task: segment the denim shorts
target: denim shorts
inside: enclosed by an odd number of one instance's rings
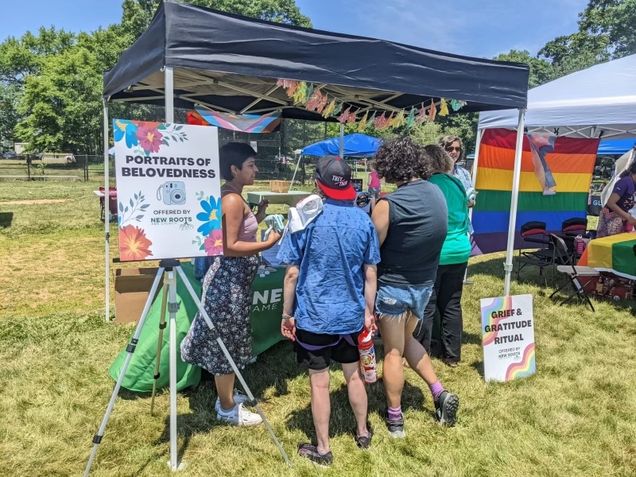
[[[412,285],[403,285],[378,283],[378,288],[376,297],[375,308],[376,313],[382,315],[387,315],[400,316],[410,310],[418,319],[423,319],[426,306],[431,296],[435,282],[431,280],[422,284]]]

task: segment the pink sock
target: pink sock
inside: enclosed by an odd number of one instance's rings
[[[399,407],[388,407],[388,415],[389,419],[393,420],[400,419],[402,415],[401,406],[397,406]]]
[[[435,401],[444,390],[444,388],[440,381],[439,380],[434,383],[430,385],[429,386],[431,392],[434,400],[435,398]]]

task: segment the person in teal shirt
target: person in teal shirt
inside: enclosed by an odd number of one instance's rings
[[[437,145],[427,145],[425,149],[431,161],[430,168],[431,175],[428,180],[441,190],[447,202],[448,214],[448,226],[446,238],[443,244],[433,292],[427,306],[421,325],[414,333],[429,353],[440,356],[447,365],[455,368],[461,359],[461,345],[463,325],[461,302],[464,277],[471,251],[469,236],[469,215],[468,210],[469,202],[463,184],[452,173],[453,161],[443,148]],[[439,322],[439,326],[433,325]]]

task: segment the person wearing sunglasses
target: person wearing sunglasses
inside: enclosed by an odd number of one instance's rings
[[[475,203],[475,195],[470,172],[458,164],[464,157],[464,148],[462,140],[457,136],[448,135],[440,138],[439,145],[443,148],[453,161],[453,166],[451,174],[461,182],[468,196],[468,207],[473,207]]]

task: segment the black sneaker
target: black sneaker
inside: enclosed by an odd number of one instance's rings
[[[333,460],[333,455],[331,451],[330,451],[325,454],[319,454],[317,447],[308,443],[300,444],[298,448],[298,453],[299,455],[308,459],[319,465],[326,466],[332,465]]]
[[[372,429],[371,428],[369,424],[367,424],[368,435],[366,436],[361,436],[355,435],[355,441],[358,447],[362,449],[367,449],[370,447],[373,435]]]
[[[457,413],[459,406],[459,399],[457,395],[444,390],[435,401],[435,414],[438,421],[442,424],[451,427],[455,425],[457,418]]]
[[[404,424],[404,420],[402,412],[399,418],[395,419],[389,418],[388,409],[385,414],[385,421],[391,437],[396,438],[405,438]]]

